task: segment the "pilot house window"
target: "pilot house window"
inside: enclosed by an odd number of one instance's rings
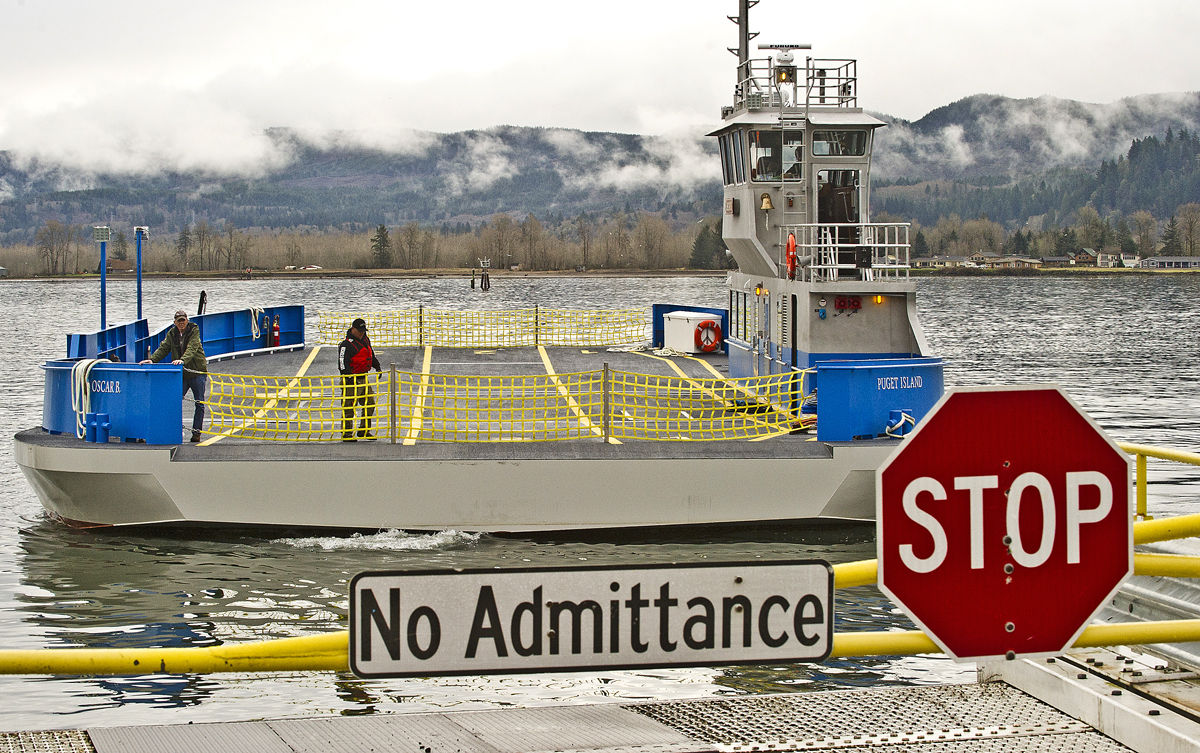
[[[817,131],[813,133],[812,142],[814,156],[862,156],[866,154],[867,140],[867,131]]]
[[[720,136],[718,142],[721,161],[723,182],[727,185],[745,183],[745,161],[743,155],[743,140],[741,131],[734,131]]]
[[[803,177],[803,131],[784,132],[773,130],[755,130],[749,132],[751,155],[751,180],[762,182],[782,181],[800,181]]]

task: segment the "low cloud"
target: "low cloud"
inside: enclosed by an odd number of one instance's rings
[[[493,133],[485,132],[478,132],[466,142],[465,152],[453,161],[443,161],[438,168],[445,176],[447,190],[453,195],[459,195],[486,190],[498,181],[516,176],[519,171],[511,160],[511,149]]]
[[[980,94],[938,109],[913,123],[898,121],[879,132],[875,151],[874,174],[884,178],[948,175],[959,177],[975,175],[1027,175],[1055,168],[1097,168],[1100,161],[1126,154],[1133,140],[1163,134],[1168,128],[1196,130],[1200,127],[1200,94],[1145,94],[1106,104],[1084,103],[1047,96],[1034,99],[1014,99]]]
[[[690,189],[719,178],[720,172],[713,149],[705,143],[710,139],[699,128],[690,133],[641,137],[641,151],[633,152],[615,143],[610,143],[592,170],[561,175],[573,187],[586,189],[595,187],[625,190],[659,186],[674,188]]]

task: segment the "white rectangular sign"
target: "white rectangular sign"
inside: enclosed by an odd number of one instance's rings
[[[360,677],[387,677],[532,672],[581,669],[719,665],[771,661],[821,661],[830,654],[833,630],[833,569],[822,560],[776,562],[546,569],[391,572],[366,572],[353,577],[350,588],[350,668]]]

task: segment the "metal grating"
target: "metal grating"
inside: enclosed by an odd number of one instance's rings
[[[913,743],[862,743],[834,746],[834,750],[858,752],[871,750],[889,753],[1129,753],[1129,749],[1095,731],[1087,733],[1064,734],[953,741],[937,741]],[[820,750],[824,747],[809,743],[796,745],[776,744],[761,747],[731,746],[718,745],[713,749],[724,753],[739,753],[751,751],[795,751]]]
[[[526,753],[530,751],[666,751],[690,751],[696,749],[695,744],[677,730],[648,718],[631,713],[625,708],[611,704],[599,704],[568,707],[548,707],[467,712],[450,715],[454,722],[484,740],[501,753]]]
[[[257,753],[293,753],[292,749],[287,745],[263,722],[235,722],[230,723],[177,724],[173,725],[94,728],[89,731],[97,753],[213,753],[217,751],[253,751]]]
[[[1128,749],[1048,705],[1001,683],[955,686],[913,687],[677,702],[637,704],[624,707],[727,751],[807,750],[885,747],[889,750],[966,751],[1123,751]]]
[[[376,716],[352,716],[331,718],[273,721],[268,724],[290,748],[298,753],[359,753],[365,751],[410,751],[414,753],[429,751],[470,751],[474,753],[494,753],[496,748],[471,735],[443,714],[393,714]]]
[[[95,753],[95,749],[92,745],[87,733],[81,730],[57,730],[55,731],[25,731],[0,733],[0,753]]]

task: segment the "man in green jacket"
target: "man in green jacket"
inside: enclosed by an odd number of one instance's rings
[[[143,364],[156,363],[169,355],[173,364],[183,366],[183,396],[192,391],[195,405],[190,442],[200,442],[204,416],[204,404],[206,384],[207,364],[198,325],[190,322],[185,311],[177,310],[174,316],[174,327],[168,330],[161,343],[149,359],[141,362]]]

